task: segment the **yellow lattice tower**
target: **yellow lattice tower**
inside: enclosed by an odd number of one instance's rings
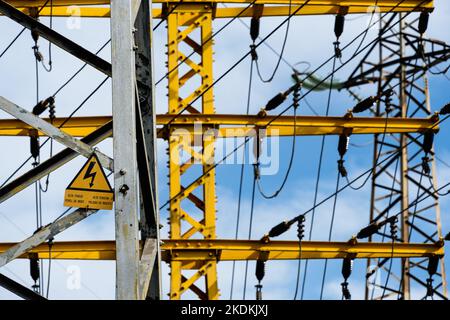
[[[214,114],[214,109],[212,83],[213,79],[212,74],[213,54],[211,37],[212,33],[212,7],[208,4],[199,4],[179,5],[174,8],[172,3],[167,9],[172,13],[167,17],[168,37],[168,84],[169,114],[177,114],[185,110],[192,114]],[[169,147],[170,205],[170,239],[189,239],[199,234],[206,239],[216,239],[215,223],[216,217],[215,170],[211,168],[214,163],[214,135],[205,132],[198,146],[201,150],[197,152],[190,142],[190,135],[177,134],[177,126],[170,127]],[[179,260],[173,255],[171,263],[171,284],[170,297],[177,300],[184,292],[191,288],[201,299],[217,299],[219,295],[217,283],[216,257],[212,255],[210,260],[187,263]],[[195,171],[199,166],[203,167],[200,174],[208,173],[193,183],[186,187],[183,177],[189,171]],[[188,45],[200,58],[200,62],[196,63],[182,52],[182,44]],[[187,202],[194,205],[201,211],[201,216],[198,220],[182,206]],[[199,76],[201,84],[185,97],[181,97],[180,91],[183,87],[190,88]],[[205,277],[206,289],[201,289],[195,284],[201,277]],[[184,269],[197,270],[192,277],[186,277],[182,274]],[[189,154],[188,161],[181,163],[181,153]],[[184,66],[188,66],[188,72],[181,74]],[[201,197],[193,193],[201,188]],[[184,231],[183,223],[187,223],[190,227]],[[197,101],[199,109],[190,104]]]

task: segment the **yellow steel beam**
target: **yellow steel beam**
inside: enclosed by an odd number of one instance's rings
[[[187,240],[177,239],[175,240],[163,240],[162,249],[162,258],[165,262],[180,261],[184,268],[191,268],[199,262],[211,260],[223,261],[244,260],[257,260],[261,253],[268,253],[268,260],[295,260],[300,258],[298,241],[271,241],[267,243],[256,240]],[[392,247],[392,243],[357,242],[353,240],[346,242],[302,241],[302,259],[338,259],[349,257],[357,259],[374,258],[387,258],[392,254],[394,258],[444,256],[444,250],[443,241],[439,241],[435,244],[411,243],[395,243]],[[49,254],[48,244],[42,244],[28,252],[35,253],[42,259],[48,259],[50,254],[52,259],[75,260],[115,260],[115,241],[102,241],[55,242]],[[4,252],[17,243],[0,243],[0,253]],[[24,254],[19,258],[28,258],[28,254]]]
[[[415,0],[406,0],[400,3],[396,0],[374,0],[370,1],[358,0],[312,0],[295,15],[322,15],[342,13],[349,14],[362,14],[366,13],[375,5],[377,5],[381,13],[390,12],[408,12],[413,11],[434,10],[433,1]],[[110,17],[109,0],[53,0],[53,16],[67,17],[76,15],[83,17]],[[260,5],[264,5],[261,12],[262,16],[287,16],[289,13],[289,0],[257,0],[255,4]],[[251,7],[242,12],[243,7],[232,7],[226,8],[220,7],[215,9],[214,18],[232,18],[240,14],[241,17],[253,17],[255,8]],[[43,5],[47,0],[6,0],[12,5],[19,8],[29,14],[28,8],[35,8]],[[250,4],[252,0],[216,0],[207,2],[215,4],[220,3],[243,4]],[[191,4],[202,3],[206,2],[203,0],[192,0],[188,1],[184,0],[182,5],[178,5],[179,8],[187,7]],[[292,7],[290,12],[294,12],[297,8],[305,2],[304,0],[292,0]],[[161,9],[157,8],[153,10],[153,18],[159,18],[165,17]],[[156,0],[152,3],[169,4],[177,4],[181,1]],[[41,17],[50,15],[51,10],[47,7],[40,12]],[[79,6],[75,9],[73,6]]]
[[[203,114],[189,114],[176,116],[168,114],[157,115],[157,125],[164,126],[170,122],[173,129],[184,129],[182,130],[173,130],[173,134],[181,135],[184,133],[203,132],[208,129],[213,128],[217,129],[218,137],[224,138],[250,136],[254,134],[256,128],[266,128],[266,136],[288,136],[294,134],[294,116],[284,116],[277,118],[273,116],[260,117],[251,115]],[[295,135],[338,135],[344,132],[354,134],[364,134],[391,133],[411,133],[431,130],[436,132],[440,129],[437,124],[438,116],[433,116],[429,118],[394,118],[354,117],[297,116]],[[58,118],[54,120],[53,124],[58,127],[63,123],[62,131],[77,137],[83,137],[111,120],[110,116],[96,116],[92,117],[74,117],[66,122],[67,118]],[[0,136],[29,136],[32,129],[29,125],[15,119],[0,119]],[[158,136],[163,137],[162,132]],[[266,127],[269,122],[270,126]]]

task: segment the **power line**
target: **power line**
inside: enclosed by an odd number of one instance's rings
[[[215,168],[238,150],[248,142],[244,140],[244,142],[235,148],[229,153],[226,155],[219,161],[207,170],[200,176],[203,177],[208,173]],[[267,123],[260,126],[268,127],[276,119],[280,117],[290,109],[294,105],[291,104],[273,119],[268,121]],[[159,209],[160,211],[166,206],[176,197],[181,194],[181,190],[179,193],[165,202]],[[341,68],[352,59],[354,59],[358,54],[362,52],[366,48],[364,48],[357,53],[357,54],[353,56],[347,61],[338,68],[339,69]],[[314,89],[310,89],[304,94],[300,97],[299,101],[305,97]],[[361,34],[340,50],[343,51],[353,42],[358,38]],[[315,86],[321,85],[326,79],[332,75],[330,74],[324,79]],[[241,59],[233,66],[236,66],[244,58],[248,55],[251,51],[250,51]],[[402,0],[401,2],[391,9],[388,13],[395,9],[398,6],[405,0]],[[227,73],[232,70],[229,69],[226,73],[221,76],[216,82],[223,78]],[[409,11],[408,13],[400,19],[405,19],[410,13]],[[327,63],[324,63],[315,70],[317,70],[324,66]],[[181,113],[175,116],[169,123],[177,118]],[[392,25],[390,28],[383,30],[384,33],[392,28]],[[271,35],[264,37],[263,41],[264,41]],[[425,0],[416,7],[418,7],[427,0]],[[190,105],[188,105],[180,112],[182,112]],[[357,181],[361,176],[353,180],[353,181]],[[205,92],[198,96],[201,97]],[[278,28],[282,26],[279,24]],[[257,46],[263,42],[261,41]],[[304,5],[307,3],[305,1]],[[370,45],[369,43],[366,47]],[[194,182],[190,184],[193,185]],[[207,88],[211,88],[211,86]],[[292,13],[295,14],[296,12]]]
[[[315,206],[303,212],[301,215],[305,215],[309,213],[314,209],[321,205],[333,197],[337,193],[339,193],[346,189],[349,185],[348,182],[346,185],[342,187],[336,192],[328,196],[321,201]],[[399,152],[414,142],[414,141],[411,140],[396,152],[393,153],[378,163],[373,166],[378,166],[382,164],[398,154]],[[437,121],[432,127],[421,133],[420,134],[419,136],[421,136],[433,129],[436,126],[443,123],[444,122],[450,117],[448,114],[444,119]],[[371,166],[371,168],[365,171],[357,177],[353,179],[350,183],[352,183],[358,180],[362,177],[369,173],[369,172],[374,169]]]
[[[294,15],[312,0],[306,0],[303,4],[298,7],[293,13],[276,27],[265,37],[243,56],[237,61],[229,68],[217,79],[192,101],[188,104],[166,124],[166,126],[170,125],[176,119],[188,108],[199,99],[207,92],[212,88],[227,75],[236,67],[243,61],[244,61],[246,57],[252,54],[256,48],[257,48],[266,40],[270,37],[290,19],[290,17]],[[252,0],[255,1],[257,0]],[[164,129],[159,129],[162,130]]]
[[[239,185],[238,201],[237,210],[236,220],[235,235],[235,239],[237,239],[239,230],[240,218],[241,206],[243,186],[243,182],[245,167],[246,151],[247,149],[245,144],[243,152],[242,162],[241,167]],[[249,114],[250,107],[251,93],[252,86],[253,70],[253,65],[255,61],[251,60],[249,76],[248,93],[247,97],[247,101],[246,114]],[[236,261],[233,259],[232,272],[230,290],[230,300],[232,300],[233,294],[234,285],[235,271],[235,265]],[[245,137],[245,141],[249,139],[248,137]]]
[[[256,65],[257,73],[260,79],[263,83],[271,83],[276,74],[281,62],[284,52],[288,37],[290,28],[291,11],[292,7],[292,0],[289,0],[289,4],[288,19],[286,27],[285,35],[283,41],[280,54],[279,53],[279,58],[272,73],[270,77],[266,79],[264,79],[260,71],[258,60],[257,58],[255,62]]]
[[[250,240],[251,239],[253,224],[254,207],[256,180],[254,176],[252,187],[251,203],[250,214],[249,226],[248,233],[248,240]],[[247,277],[248,271],[248,264],[249,260],[246,260],[245,265],[244,285],[243,292],[243,300],[247,299],[246,298]]]
[[[324,150],[326,137],[327,136],[323,135],[321,141],[321,145],[320,149],[318,167],[316,177],[313,205],[317,203],[318,192],[319,188],[320,178],[322,166]],[[326,111],[325,115],[328,117],[331,104],[332,87],[333,83],[334,75],[332,75],[328,94]],[[303,300],[305,286],[308,269],[308,259],[305,263],[305,269],[303,275],[302,287],[301,294],[301,299]],[[309,233],[308,240],[311,241],[312,237],[314,223],[315,213],[315,209],[312,213]],[[333,60],[332,73],[334,73],[336,64],[336,54]]]
[[[252,0],[252,1],[249,5],[245,7],[235,16],[230,20],[216,32],[214,33],[208,38],[203,42],[202,46],[209,42],[210,41],[227,27],[236,19],[240,16],[249,8],[256,2],[256,0]],[[155,83],[155,86],[159,84],[160,82],[166,78],[174,71],[178,69],[180,65],[181,65],[187,60],[194,54],[197,52],[193,51],[188,56],[178,63],[175,67],[170,70],[162,77]]]

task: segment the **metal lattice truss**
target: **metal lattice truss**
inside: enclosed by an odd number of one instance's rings
[[[178,127],[174,125],[170,127],[169,146],[170,230],[170,239],[189,239],[198,235],[205,239],[216,239],[216,201],[215,186],[214,153],[215,136],[207,133],[208,127],[202,127],[205,131],[198,141],[191,141],[190,135],[177,134]],[[168,32],[168,60],[169,114],[177,114],[185,110],[192,114],[214,114],[212,80],[213,51],[211,38],[212,34],[212,6],[199,4],[195,6],[189,5],[186,10],[182,5],[174,9],[169,7],[168,10],[173,11],[167,18]],[[171,281],[170,298],[179,299],[184,292],[191,289],[202,299],[217,299],[219,295],[217,283],[216,256],[211,256],[208,260],[191,263],[180,262],[175,255],[170,263],[171,269]],[[183,44],[195,51],[195,57],[187,58],[183,51]],[[193,276],[187,277],[182,273],[185,269],[196,270]],[[201,278],[205,279],[206,285],[201,289],[195,284]],[[183,88],[186,94],[182,98]],[[188,180],[195,176],[200,177]],[[187,155],[185,160],[182,155]],[[198,58],[198,62],[193,61]]]
[[[374,170],[372,184],[370,221],[380,221],[401,211],[401,234],[395,241],[406,243],[413,242],[434,243],[442,236],[441,231],[439,197],[433,192],[437,187],[435,161],[433,152],[423,161],[423,138],[416,134],[376,134],[374,148]],[[395,26],[391,31],[379,38],[348,80],[348,87],[370,84],[376,85],[378,94],[392,88],[394,92],[391,102],[389,117],[413,118],[431,115],[427,77],[427,71],[450,58],[450,46],[438,41],[421,38],[416,28],[417,20],[409,22],[398,22],[398,15],[382,22],[381,30]],[[384,299],[390,297],[405,299],[410,299],[413,283],[426,287],[427,269],[428,259],[403,259],[394,261],[391,269],[389,258],[376,260],[372,267],[373,260],[368,259],[368,268],[366,292],[366,299]],[[441,298],[447,298],[444,262],[441,258],[439,271],[434,278],[433,287],[434,293]],[[376,235],[370,241],[393,241],[388,227]],[[378,117],[386,117],[385,101],[377,104],[374,115]],[[422,161],[427,162],[431,168],[430,175],[422,172]],[[375,161],[380,162],[393,154],[397,154],[382,165],[375,165]],[[427,197],[429,198],[415,205],[416,201]],[[425,297],[426,289],[419,292]],[[384,281],[389,276],[389,283]]]
[[[427,91],[411,80],[409,93],[406,78],[395,108],[397,116],[413,116],[417,119],[398,119],[385,121],[379,108],[375,118],[341,117],[279,117],[267,128],[272,119],[238,115],[216,115],[214,107],[212,21],[216,18],[267,16],[285,16],[290,12],[288,0],[256,0],[252,6],[248,0],[223,1],[240,4],[235,7],[221,8],[218,1],[211,2],[154,0],[163,7],[151,10],[149,2],[134,0],[112,2],[105,0],[53,0],[53,16],[72,16],[71,5],[80,5],[76,14],[82,17],[111,17],[112,63],[107,62],[35,19],[36,10],[46,1],[0,0],[0,14],[23,25],[112,79],[112,117],[93,117],[58,119],[52,122],[34,115],[4,98],[0,98],[0,107],[14,116],[16,120],[0,120],[0,136],[28,136],[32,134],[52,137],[67,148],[0,188],[0,204],[79,155],[87,157],[96,152],[104,167],[114,172],[116,233],[116,241],[54,242],[51,253],[44,242],[92,214],[95,210],[77,210],[40,230],[20,243],[0,244],[0,267],[17,258],[106,260],[116,260],[116,298],[121,299],[159,299],[159,266],[162,259],[171,265],[170,299],[180,299],[189,289],[203,299],[218,299],[217,266],[218,261],[256,260],[262,253],[270,259],[299,259],[298,241],[268,241],[216,240],[216,200],[214,155],[216,138],[246,136],[249,129],[264,127],[270,135],[314,135],[350,133],[355,134],[377,134],[376,146],[380,145],[380,133],[386,132],[390,135],[383,143],[383,158],[389,149],[396,150],[416,133],[438,129],[435,117],[430,117],[429,105],[424,103]],[[437,198],[426,205],[421,203],[413,224],[411,214],[404,217],[402,240],[411,232],[413,241],[426,242],[417,244],[358,243],[355,239],[341,243],[304,242],[302,258],[319,259],[367,258],[384,259],[391,257],[405,259],[405,268],[400,277],[405,298],[410,278],[423,283],[424,275],[418,273],[425,262],[406,261],[408,257],[426,258],[443,256],[443,242],[433,242],[440,234]],[[397,180],[390,167],[378,168],[375,176],[372,220],[385,215],[385,195],[380,193],[386,180],[394,178],[393,197],[396,205],[408,206],[412,199],[408,199],[408,185],[417,182],[420,158],[420,147],[411,147],[402,156],[402,175]],[[154,115],[151,44],[151,11],[155,18],[167,18],[168,114]],[[354,1],[332,0],[311,0],[298,14],[308,15],[364,13],[376,3],[382,12],[429,11],[433,9],[433,1],[405,0],[399,4],[392,0]],[[381,43],[387,54],[385,70],[370,70],[370,65],[362,64],[358,70],[369,70],[353,78],[357,84],[374,81],[382,71],[379,91],[399,81],[399,76],[420,72],[420,68],[406,60],[395,35],[388,35]],[[155,151],[156,137],[167,139],[169,147],[169,210],[170,238],[159,247],[159,224],[157,202]],[[42,299],[28,289],[0,275],[0,284],[27,299]],[[114,161],[92,147],[113,135]],[[444,269],[442,264],[439,281],[434,282],[436,293],[445,295]],[[428,65],[446,59],[446,54],[430,54]],[[403,34],[404,41],[417,43],[417,36]],[[448,48],[433,41],[436,52]],[[292,0],[293,10],[306,2]],[[49,8],[42,8],[40,15],[50,15]],[[412,101],[409,109],[405,109],[407,97]],[[187,55],[186,50],[194,51],[194,56]],[[200,122],[202,126],[199,132],[195,126]],[[242,4],[250,6],[242,12]],[[385,268],[383,259],[378,266]]]

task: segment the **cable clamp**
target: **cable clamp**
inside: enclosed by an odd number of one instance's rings
[[[250,52],[252,60],[253,61],[257,61],[258,59],[258,55],[256,51],[256,47],[253,43],[251,46],[250,44]]]

